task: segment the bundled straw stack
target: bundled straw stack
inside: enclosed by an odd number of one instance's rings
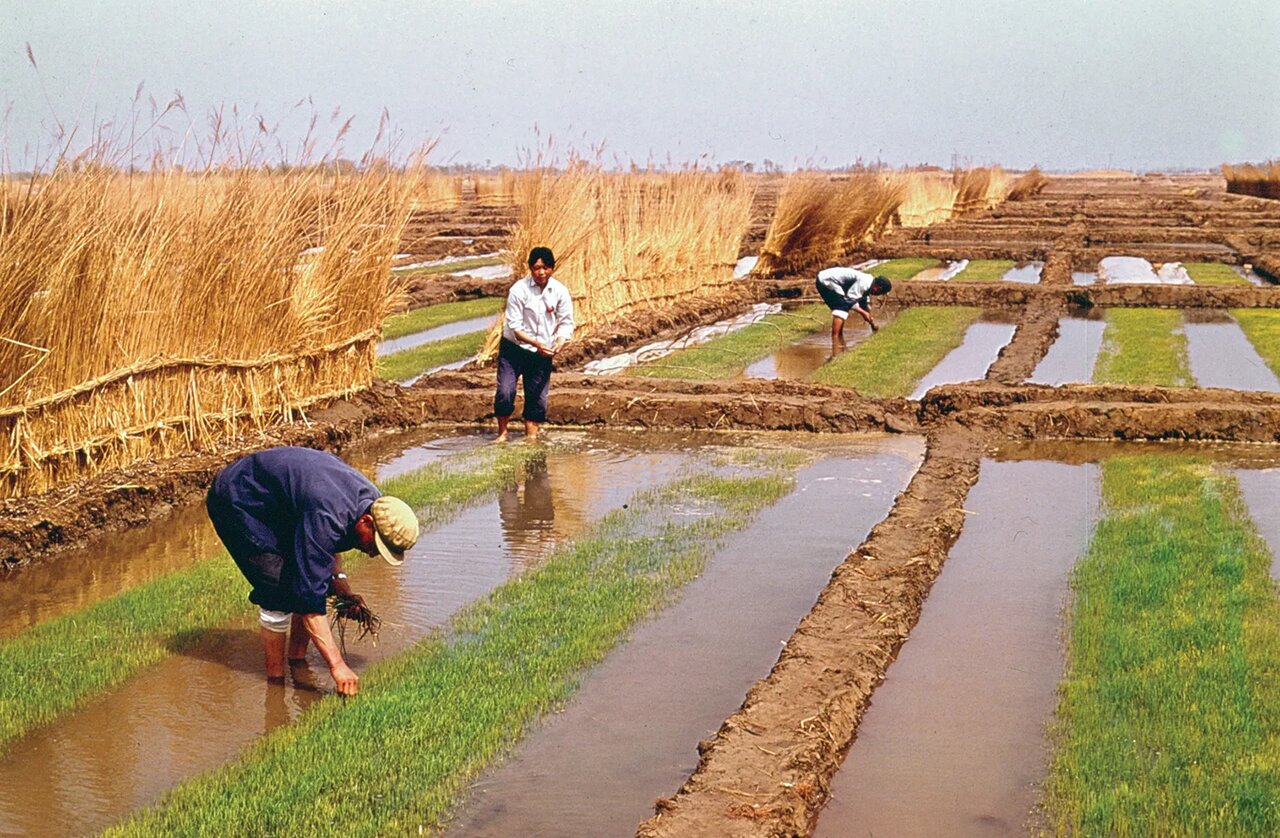
[[[725,293],[733,283],[732,271],[749,221],[753,187],[736,168],[715,172],[693,169],[672,172],[607,172],[597,165],[577,160],[562,172],[544,168],[529,170],[516,179],[518,220],[509,245],[518,278],[528,273],[525,258],[532,246],[549,245],[557,255],[556,277],[566,285],[574,300],[577,335],[584,338],[635,312],[658,310],[694,296],[709,297]],[[480,356],[489,358],[496,350],[502,323],[498,323]]]
[[[1009,192],[1011,178],[1000,166],[994,166],[964,170],[956,174],[957,193],[952,216],[989,209],[1003,201]]]
[[[1044,190],[1049,182],[1049,178],[1042,173],[1037,166],[1015,179],[1009,189],[1005,200],[1012,201],[1021,201],[1038,194]]]
[[[258,167],[130,174],[108,166],[64,166],[30,184],[0,181],[0,494],[10,496],[38,491],[63,479],[191,448],[205,448],[249,428],[292,418],[312,403],[367,387],[372,381],[375,344],[389,303],[389,267],[420,178],[384,167],[342,174],[318,166],[274,174]]]
[[[1280,200],[1280,161],[1272,161],[1260,165],[1254,164],[1242,164],[1238,165],[1224,164],[1222,170],[1227,183],[1227,192]]]
[[[858,246],[879,236],[893,220],[906,194],[905,180],[872,173],[860,173],[838,180],[823,172],[798,172],[790,176],[780,192],[776,210],[754,272],[760,276],[798,272],[839,258]]]

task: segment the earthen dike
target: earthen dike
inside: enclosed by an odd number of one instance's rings
[[[658,801],[655,816],[639,826],[639,835],[795,835],[810,831],[874,690],[919,616],[921,605],[962,527],[964,502],[986,452],[1008,440],[1172,441],[1280,444],[1280,394],[1204,389],[1076,385],[1053,387],[1023,384],[1057,336],[1058,322],[1070,306],[1207,308],[1280,307],[1280,286],[1076,286],[1071,272],[1092,270],[1104,255],[1140,256],[1155,262],[1212,261],[1251,266],[1266,277],[1280,277],[1280,202],[1227,194],[1219,178],[1150,176],[1141,178],[1056,177],[1039,196],[928,229],[900,229],[850,259],[866,257],[992,258],[1045,261],[1039,285],[896,282],[894,305],[975,305],[1017,312],[1017,330],[983,381],[936,388],[919,401],[866,398],[850,391],[795,381],[682,382],[582,375],[571,371],[592,359],[734,313],[757,301],[814,298],[809,275],[743,281],[738,299],[687,302],[669,311],[623,323],[616,333],[578,342],[553,382],[553,419],[559,425],[813,432],[886,432],[923,434],[928,442],[924,462],[889,514],[839,567],[765,679],[758,682],[714,737],[699,744],[700,766],[673,798]],[[136,466],[38,496],[0,502],[0,558],[8,565],[47,559],[104,531],[141,525],[200,497],[218,468],[246,451],[281,443],[339,449],[381,431],[435,423],[472,425],[489,421],[492,396],[491,370],[431,375],[409,389],[381,383],[359,397],[333,403],[299,423],[255,436],[221,450]],[[425,218],[410,228],[419,255],[438,256],[450,238],[469,239],[468,252],[488,252],[512,220],[509,211],[485,210],[472,218]],[[415,305],[506,293],[510,280],[423,279],[410,290]]]

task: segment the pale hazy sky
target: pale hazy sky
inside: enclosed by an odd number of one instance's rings
[[[848,0],[844,2],[646,2],[642,0],[539,0],[535,2],[429,2],[422,0],[228,0],[194,3],[175,0],[0,0],[0,103],[11,168],[48,146],[55,119],[84,126],[127,112],[137,84],[162,103],[181,90],[190,113],[200,118],[218,103],[259,110],[289,138],[299,136],[310,110],[294,105],[309,96],[326,121],[335,107],[356,118],[347,156],[364,151],[384,107],[410,140],[441,136],[433,162],[517,163],[519,151],[534,144],[533,126],[579,148],[604,141],[610,153],[630,159],[745,161],[840,166],[860,158],[898,164],[1000,163],[1010,167],[1212,168],[1225,161],[1258,161],[1280,156],[1280,4],[1276,0],[1057,2],[1034,0]],[[40,72],[26,59],[29,42]]]

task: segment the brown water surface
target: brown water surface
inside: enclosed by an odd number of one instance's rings
[[[0,835],[57,836],[97,831],[194,775],[226,762],[263,733],[294,720],[314,699],[331,690],[331,679],[314,649],[286,685],[267,685],[262,672],[262,650],[252,613],[241,621],[214,631],[74,713],[15,742],[0,758]],[[351,641],[347,659],[359,673],[370,663],[401,652],[447,620],[456,610],[540,561],[556,547],[640,489],[670,480],[703,451],[698,440],[675,438],[667,449],[645,450],[633,447],[626,435],[598,436],[580,451],[548,454],[546,467],[490,503],[464,512],[456,520],[423,536],[400,569],[369,558],[351,567],[352,585],[384,619],[379,645]]]
[[[1096,467],[1030,462],[1009,463],[986,461],[965,505],[970,515],[923,607],[921,617],[875,694],[844,764],[832,782],[830,802],[819,817],[817,836],[970,836],[1025,835],[1049,755],[1046,734],[1065,660],[1060,636],[1071,567],[1085,549],[1097,516],[1098,474]]]
[[[766,675],[800,619],[807,613],[831,572],[887,512],[923,455],[919,440],[884,438],[841,448],[797,476],[797,489],[713,553],[702,575],[683,590],[680,601],[637,629],[633,637],[588,674],[566,709],[543,719],[504,763],[473,784],[472,798],[448,833],[457,836],[629,836],[652,809],[654,798],[673,794],[697,765],[697,741],[711,735],[739,705],[752,682]]]

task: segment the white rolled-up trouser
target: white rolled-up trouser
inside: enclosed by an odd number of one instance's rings
[[[284,633],[288,631],[292,617],[291,613],[260,608],[259,613],[259,622],[261,627],[269,631],[277,633]]]

